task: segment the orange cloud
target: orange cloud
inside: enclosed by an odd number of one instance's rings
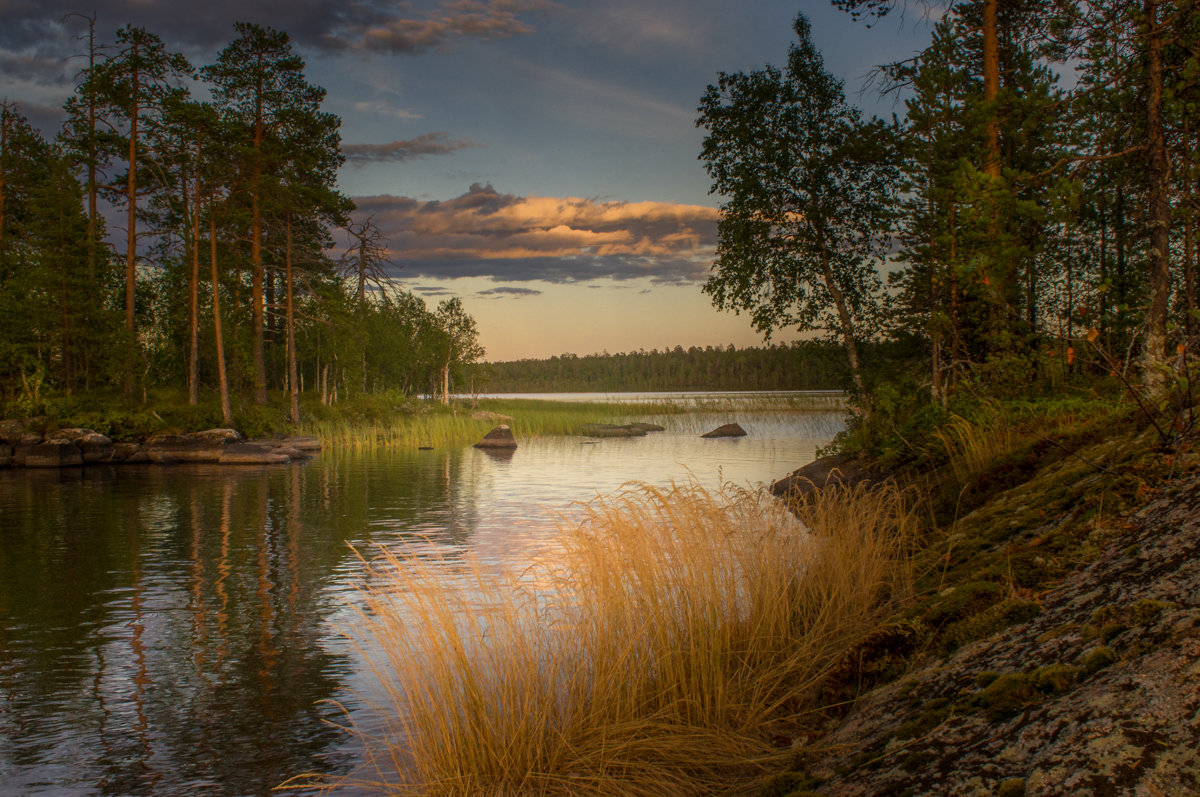
[[[467,193],[452,200],[424,202],[390,195],[356,198],[360,213],[370,215],[388,237],[393,260],[404,265],[406,273],[446,276],[490,276],[508,280],[539,279],[575,281],[603,278],[623,279],[647,276],[660,281],[675,282],[699,280],[707,275],[714,256],[718,210],[710,207],[660,202],[622,202],[580,198],[524,197],[499,193],[490,186],[473,185]]]

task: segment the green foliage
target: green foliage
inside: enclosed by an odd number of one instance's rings
[[[811,42],[809,21],[801,13],[793,23],[797,39],[789,51],[786,68],[720,75],[702,98],[697,124],[707,130],[700,157],[713,180],[712,191],[725,197],[718,226],[717,262],[705,289],[718,308],[749,312],[754,326],[765,334],[782,327],[826,332],[845,347],[855,384],[863,386],[856,341],[874,329],[880,301],[880,281],[875,262],[885,251],[898,172],[894,148],[894,128],[877,119],[864,121],[860,112],[846,102],[841,83],[825,70],[820,54]]]
[[[484,370],[488,391],[500,393],[533,392],[593,392],[719,390],[842,390],[851,386],[844,356],[836,345],[812,341],[803,341],[790,344],[759,347],[696,347],[581,356],[566,354],[546,359],[489,363]],[[894,347],[879,344],[881,360]]]

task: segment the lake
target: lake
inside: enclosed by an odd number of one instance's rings
[[[686,397],[695,409],[687,414],[637,418],[663,424],[668,431],[632,439],[534,438],[507,456],[467,447],[430,451],[326,452],[309,463],[262,467],[130,465],[0,473],[0,795],[263,795],[291,776],[306,772],[346,773],[358,763],[356,746],[330,722],[345,721],[337,702],[354,714],[364,680],[362,662],[342,635],[353,621],[361,565],[351,549],[418,541],[441,553],[467,551],[501,566],[520,566],[553,540],[557,513],[570,514],[572,504],[616,492],[629,482],[752,486],[767,483],[804,464],[844,426],[839,413],[764,410],[758,402],[724,401],[720,411]],[[702,440],[698,434],[734,419],[748,430],[744,438]]]

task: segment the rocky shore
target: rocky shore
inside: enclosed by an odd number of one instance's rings
[[[1055,588],[1028,601],[1028,617],[993,636],[972,642],[946,658],[930,657],[896,681],[866,694],[832,731],[809,747],[804,769],[821,783],[813,790],[827,795],[1200,795],[1200,477],[1180,483],[1128,519],[1097,560]]]
[[[139,441],[115,441],[93,430],[82,428],[42,429],[36,421],[0,420],[0,467],[25,468],[61,468],[96,464],[179,463],[207,463],[227,465],[252,465],[277,464],[309,458],[321,449],[320,440],[310,436],[295,436],[248,440],[235,430],[221,428],[183,434],[156,434]]]
[[[994,479],[987,490],[955,484],[948,490],[933,473],[919,486],[928,494],[942,489],[953,509],[922,559],[916,596],[894,620],[850,652],[821,702],[833,708],[824,722],[792,739],[792,765],[761,790],[764,797],[903,795],[1143,795],[1200,795],[1200,455],[1194,438],[1167,449],[1132,433],[1120,436],[1084,436],[1035,445],[993,465],[980,479]],[[862,461],[823,460],[774,485],[776,493],[799,496],[827,485],[869,484],[885,476]]]

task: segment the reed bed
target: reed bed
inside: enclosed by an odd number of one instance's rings
[[[519,572],[469,559],[432,560],[427,549],[376,549],[363,562],[365,573],[358,627],[351,634],[379,681],[372,703],[377,719],[352,726],[368,754],[364,769],[326,789],[343,786],[396,795],[658,795],[714,793],[759,777],[788,752],[778,742],[799,732],[821,683],[847,651],[887,615],[909,583],[908,544],[912,521],[897,490],[827,490],[789,509],[765,493],[727,489],[716,493],[688,484],[664,489],[643,486],[585,505],[562,524],[553,548]]]
[[[313,420],[304,427],[304,433],[316,435],[328,446],[351,449],[438,447],[467,444],[476,441],[499,423],[507,423],[518,437],[574,434],[587,423],[622,423],[649,415],[669,415],[687,410],[667,403],[622,404],[558,402],[531,399],[481,400],[476,407],[457,406],[451,409],[438,408],[420,412],[397,412],[386,418],[372,417],[366,418],[342,417]]]

